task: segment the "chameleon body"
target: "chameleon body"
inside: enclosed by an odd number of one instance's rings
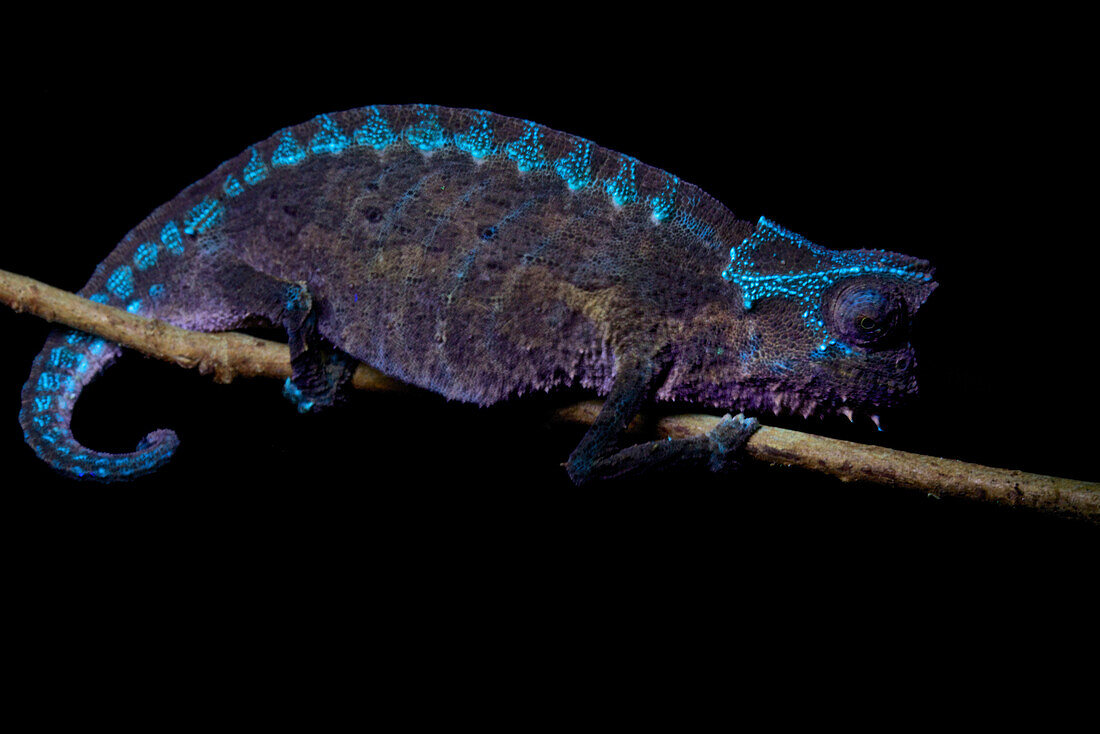
[[[915,393],[914,360],[906,335],[911,318],[935,286],[927,262],[877,250],[829,251],[763,218],[755,222],[737,219],[723,204],[675,176],[574,136],[485,111],[408,105],[369,107],[319,116],[250,147],[149,215],[99,265],[80,295],[194,330],[220,330],[265,322],[287,327],[294,375],[283,391],[305,412],[333,403],[346,372],[347,354],[402,380],[460,400],[488,404],[532,391],[575,384],[608,396],[604,410],[566,464],[575,482],[645,470],[653,465],[700,461],[724,469],[756,423],[728,417],[708,436],[619,448],[623,426],[650,399],[680,399],[731,409],[811,414],[876,412]],[[178,442],[172,431],[154,431],[130,454],[107,454],[84,447],[70,434],[70,415],[82,388],[120,353],[119,346],[73,330],[56,330],[36,359],[23,392],[21,420],[29,446],[55,468],[74,477],[111,480],[147,473],[168,460]]]

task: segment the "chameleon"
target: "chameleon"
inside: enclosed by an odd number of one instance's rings
[[[449,398],[483,405],[557,387],[583,387],[606,397],[600,412],[564,465],[576,485],[681,466],[736,470],[744,443],[759,426],[755,413],[870,415],[913,398],[917,391],[910,325],[936,284],[928,261],[876,249],[830,250],[766,218],[745,221],[700,188],[634,158],[539,124],[481,110],[413,104],[371,106],[315,116],[249,147],[148,215],[98,265],[79,295],[192,330],[215,331],[265,324],[286,329],[293,371],[282,392],[303,413],[336,404],[355,361]],[[105,453],[81,445],[70,432],[71,414],[83,388],[122,353],[119,344],[63,327],[50,332],[22,390],[20,421],[29,447],[54,469],[72,478],[112,481],[142,476],[167,463],[180,441],[170,429],[153,430],[129,453]],[[651,401],[686,401],[737,412],[702,436],[625,444],[625,426]]]

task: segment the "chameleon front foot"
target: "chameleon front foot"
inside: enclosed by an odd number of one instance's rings
[[[646,475],[653,470],[705,467],[713,472],[730,472],[739,468],[745,443],[760,426],[757,420],[739,415],[730,417],[727,413],[714,429],[706,433],[688,438],[662,440],[639,444],[594,459],[585,452],[593,451],[592,444],[582,443],[570,458],[565,467],[574,483],[581,485],[594,480],[637,477]]]
[[[761,426],[756,418],[746,418],[742,413],[735,416],[726,414],[714,428],[705,435],[710,449],[709,469],[714,472],[726,472],[738,468],[744,445],[748,440]]]

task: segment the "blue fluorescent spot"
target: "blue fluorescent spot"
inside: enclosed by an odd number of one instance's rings
[[[661,221],[665,220],[675,213],[676,207],[676,194],[679,182],[678,178],[674,176],[670,176],[666,183],[664,188],[660,194],[650,198],[649,202],[652,209],[654,219]]]
[[[428,151],[437,149],[447,144],[448,140],[447,134],[436,116],[427,105],[418,105],[418,112],[422,119],[405,129],[404,135],[407,142],[421,150]]]
[[[184,219],[184,234],[193,235],[197,233],[204,233],[219,222],[224,214],[224,208],[219,200],[209,197],[205,197],[202,202],[193,207]]]
[[[164,227],[161,232],[161,240],[167,250],[174,255],[182,255],[184,251],[184,247],[179,227],[174,221],[170,221]]]
[[[271,165],[275,167],[296,165],[307,157],[307,153],[293,136],[288,129],[281,132],[281,142],[273,153],[271,160]]]
[[[52,395],[41,395],[34,398],[35,412],[42,412],[50,410],[54,396]]]
[[[396,137],[392,131],[386,118],[374,107],[370,107],[370,117],[359,127],[353,132],[353,138],[356,145],[363,146],[368,146],[378,149],[384,148],[395,141]]]
[[[319,124],[320,128],[310,141],[309,146],[310,151],[315,154],[339,154],[351,144],[348,137],[328,115],[321,115],[314,119]]]
[[[295,285],[288,285],[285,291],[285,308],[289,311],[293,312],[301,310],[307,310],[308,306],[305,298],[306,292],[301,286]]]
[[[129,298],[133,291],[134,284],[132,269],[126,265],[117,267],[108,278],[105,288],[109,291],[122,300]]]
[[[89,354],[97,355],[101,354],[107,346],[107,342],[101,338],[95,337],[88,347]]]
[[[638,196],[635,173],[636,160],[623,155],[619,171],[614,178],[607,180],[604,184],[605,189],[611,197],[615,205],[619,206],[636,201]]]
[[[230,174],[223,185],[223,191],[229,198],[233,198],[243,193],[244,189],[241,183],[237,179],[236,177]]]
[[[254,146],[251,150],[251,157],[248,163],[243,170],[243,176],[247,184],[254,185],[267,178],[268,170],[256,148]]]
[[[109,301],[109,295],[102,293],[97,293],[89,297],[91,301],[102,304],[107,304]]]
[[[154,243],[148,242],[144,242],[138,246],[133,257],[133,261],[138,270],[143,270],[156,265],[158,257],[158,248]]]
[[[536,123],[528,122],[524,132],[520,138],[504,145],[504,153],[515,162],[520,171],[528,171],[541,169],[547,166],[542,144],[540,140],[540,128]]]
[[[141,309],[142,305],[142,299],[136,299],[127,305],[126,310],[131,313],[134,314],[138,313]]]
[[[577,190],[590,184],[593,179],[591,168],[591,143],[587,141],[578,141],[577,148],[571,153],[557,160],[554,165],[554,169],[571,190]]]
[[[58,347],[51,350],[48,360],[49,367],[65,369],[78,372],[84,372],[88,366],[86,358],[84,356],[65,347]]]
[[[476,119],[468,128],[454,134],[454,142],[457,147],[476,158],[485,158],[494,153],[496,148],[494,133],[489,122],[489,112],[478,110]]]
[[[42,372],[36,384],[36,392],[53,392],[59,390],[67,390],[71,384],[71,376],[62,373],[48,372]]]
[[[148,290],[149,296],[154,300],[161,298],[165,292],[165,286],[161,282],[150,286]]]
[[[91,340],[92,336],[84,332],[74,330],[70,330],[66,336],[66,342],[71,345],[78,345],[85,344]]]
[[[67,367],[71,367],[71,363],[75,358],[75,353],[64,347],[58,347],[51,350],[48,360],[48,364],[52,367],[56,367],[60,366]]]

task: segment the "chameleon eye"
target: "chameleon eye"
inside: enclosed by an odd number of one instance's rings
[[[857,327],[862,331],[866,333],[872,333],[878,329],[878,322],[873,317],[866,315],[857,316]]]
[[[900,330],[900,326],[905,322],[905,302],[887,287],[866,281],[852,283],[835,293],[832,305],[832,328],[844,342],[864,347],[881,346]]]

